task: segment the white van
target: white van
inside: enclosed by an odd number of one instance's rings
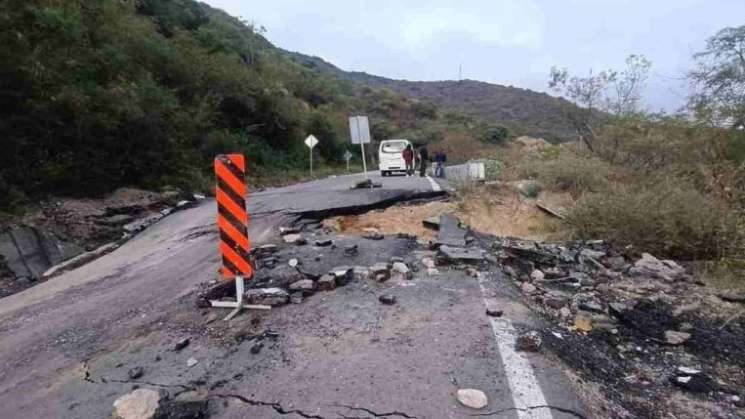
[[[405,148],[411,144],[407,139],[392,139],[382,141],[379,148],[379,168],[382,176],[386,176],[394,172],[405,172],[406,168],[402,153]]]

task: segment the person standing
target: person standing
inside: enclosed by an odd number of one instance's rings
[[[419,167],[420,177],[424,177],[425,175],[428,159],[429,161],[428,149],[427,151],[426,145],[422,145],[419,149],[419,157],[420,165]]]
[[[435,176],[438,178],[444,178],[444,166],[446,162],[447,158],[445,152],[439,149],[435,154],[435,162],[436,166],[435,169]]]
[[[414,173],[414,167],[413,163],[414,157],[414,153],[411,145],[409,143],[402,152],[402,156],[405,162],[406,175],[411,177]]]

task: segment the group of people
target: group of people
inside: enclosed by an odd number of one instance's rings
[[[428,162],[433,162],[434,173],[435,177],[441,178],[444,177],[444,167],[447,157],[444,151],[440,150],[436,151],[432,159],[430,157],[427,148],[423,145],[417,149],[416,154],[410,143],[402,152],[402,156],[405,162],[407,176],[413,176],[417,167],[421,177],[425,177]]]

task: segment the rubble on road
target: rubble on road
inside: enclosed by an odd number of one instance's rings
[[[541,335],[536,331],[528,331],[517,336],[515,346],[515,350],[518,351],[535,352],[539,351],[541,347],[542,341]]]

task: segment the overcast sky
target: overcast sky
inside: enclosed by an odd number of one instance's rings
[[[321,57],[345,70],[361,71],[392,78],[414,80],[434,80],[457,79],[460,65],[465,78],[546,91],[549,70],[553,64],[584,75],[589,69],[621,68],[628,54],[642,54],[654,62],[652,77],[645,94],[646,104],[652,110],[664,108],[672,112],[684,102],[687,90],[683,77],[691,67],[691,55],[703,47],[705,39],[724,27],[745,25],[745,0],[520,0],[406,1],[402,0],[344,1],[273,0],[269,1],[205,0],[210,4],[266,28],[268,40],[283,48]]]

